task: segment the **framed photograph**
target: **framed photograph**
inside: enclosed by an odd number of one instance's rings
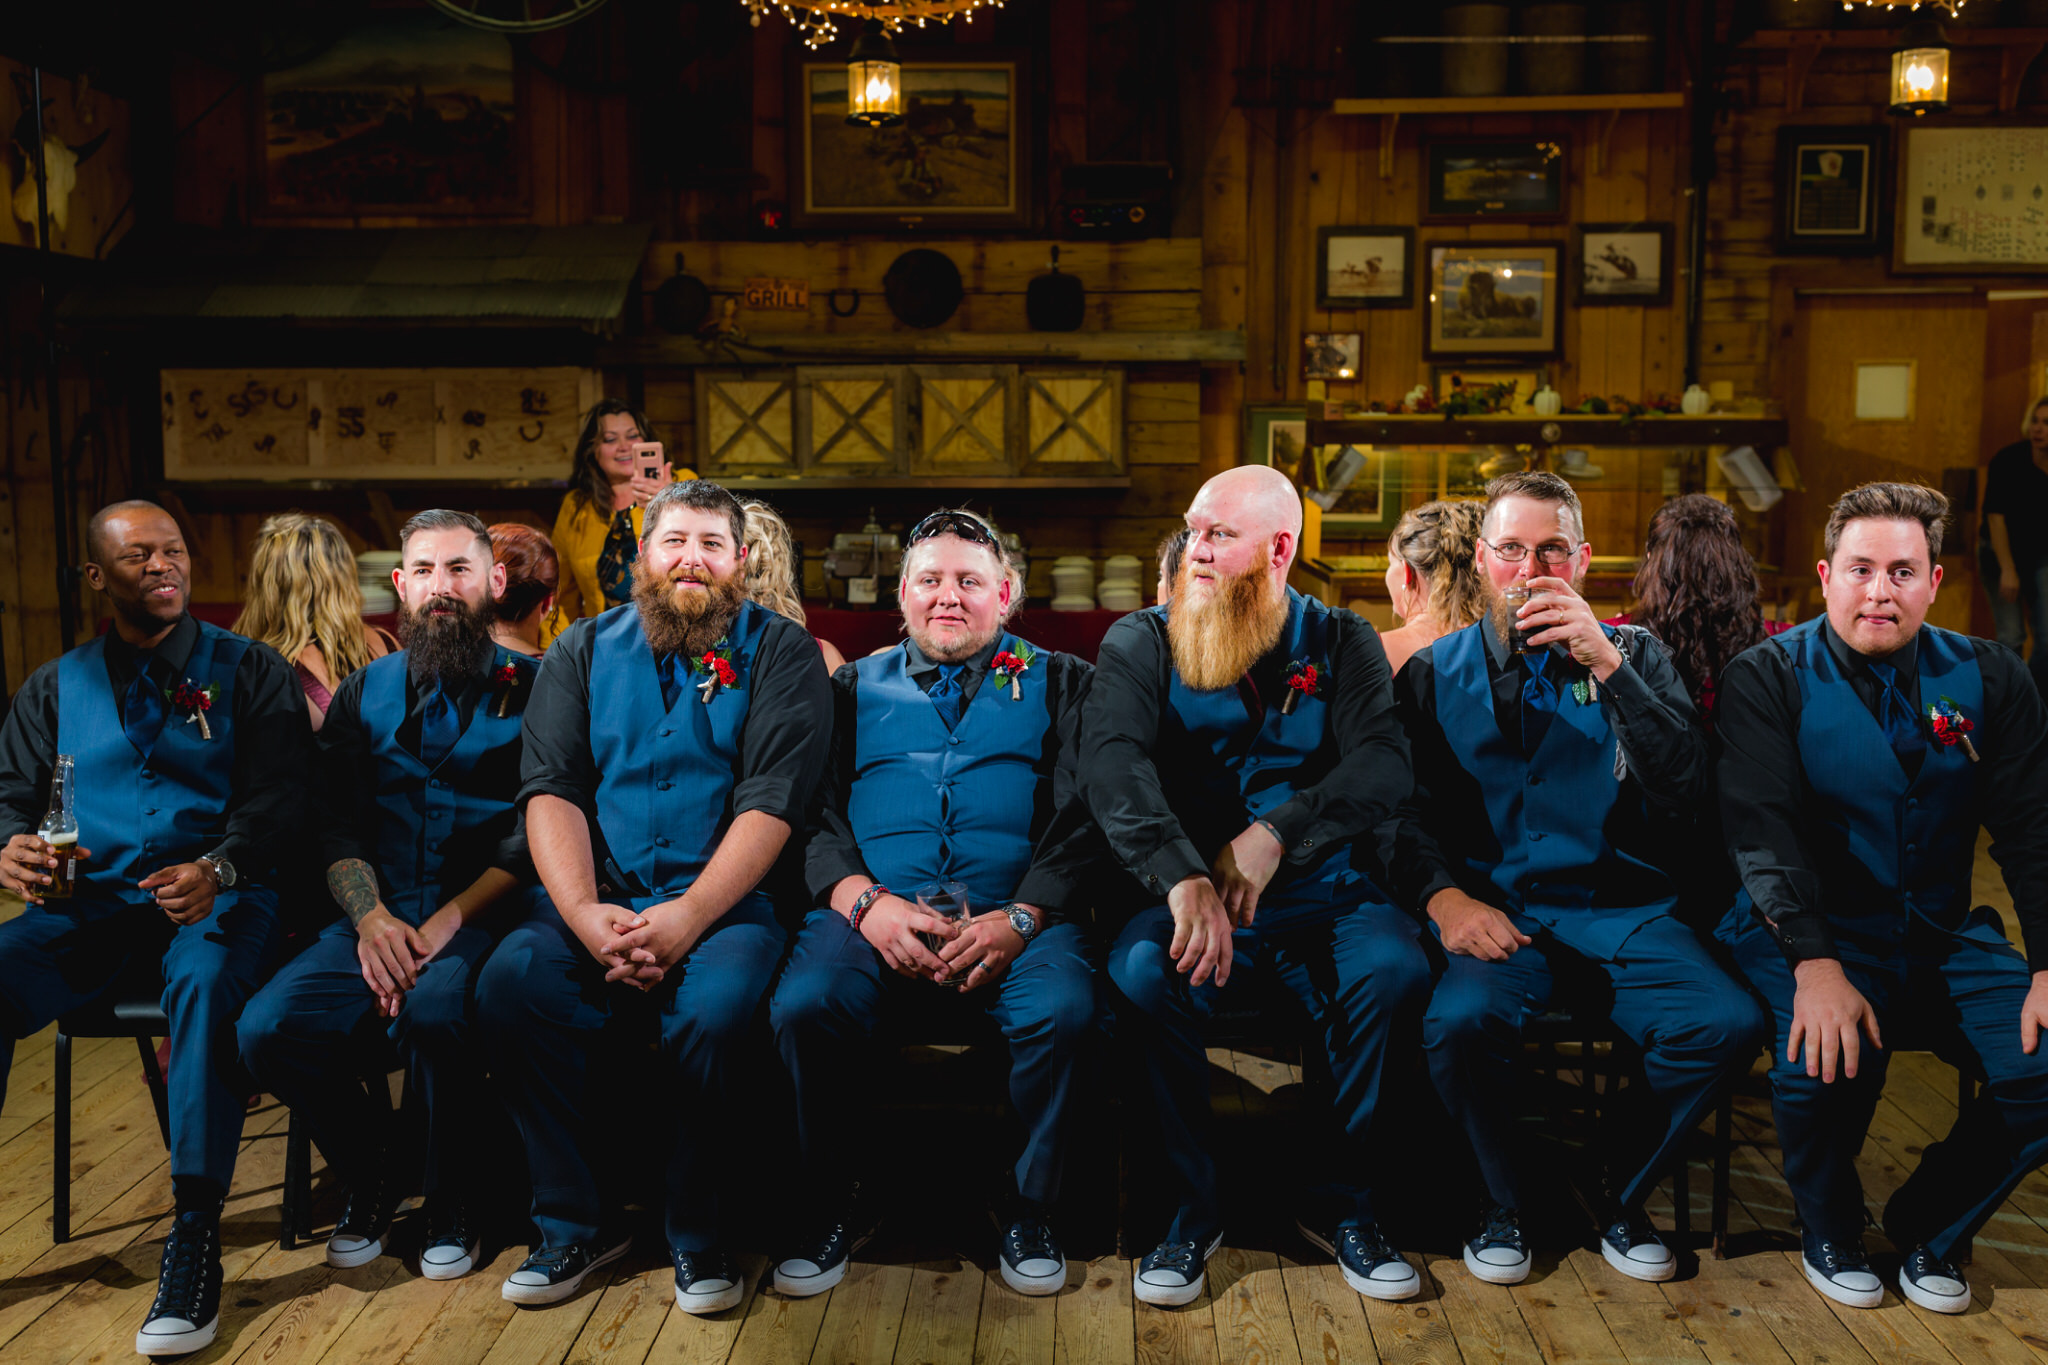
[[[845,60],[800,60],[790,87],[791,223],[796,228],[872,230],[897,226],[934,230],[1023,227],[1031,218],[1028,82],[1021,56],[996,60],[906,60],[901,64],[906,116],[898,126],[871,129],[848,124]]]
[[[1244,443],[1242,463],[1267,465],[1293,474],[1300,464],[1306,441],[1306,404],[1298,402],[1246,404]]]
[[[1580,306],[1663,306],[1671,302],[1674,229],[1671,223],[1600,224],[1578,224],[1574,229],[1574,260],[1578,273],[1578,302]]]
[[[1777,147],[1778,198],[1776,248],[1780,254],[1856,255],[1876,252],[1883,246],[1883,197],[1881,193],[1887,131],[1883,125],[1779,128]]]
[[[1414,306],[1413,281],[1414,229],[1396,226],[1321,227],[1317,233],[1317,305],[1319,309],[1404,308]]]
[[[1558,268],[1564,251],[1559,242],[1438,242],[1428,246],[1429,278],[1424,354],[1432,360],[1467,356],[1551,358],[1560,352]]]
[[[1326,446],[1312,451],[1306,444],[1306,405],[1301,403],[1257,403],[1246,405],[1244,463],[1269,465],[1287,474],[1308,497],[1322,507],[1325,537],[1355,538],[1387,534],[1398,521],[1404,509],[1398,469],[1401,452],[1349,446]]]
[[[1422,213],[1425,222],[1482,218],[1538,220],[1562,218],[1565,211],[1564,186],[1567,144],[1562,138],[1487,141],[1434,142],[1427,144]]]
[[[1518,366],[1481,361],[1470,365],[1437,364],[1431,367],[1432,389],[1440,401],[1463,387],[1489,387],[1505,383],[1513,383],[1514,405],[1506,411],[1517,415],[1534,416],[1533,397],[1547,382],[1548,367],[1540,365]]]
[[[1305,379],[1352,380],[1359,376],[1362,345],[1362,333],[1306,333],[1303,338],[1303,368]]]
[[[366,216],[523,215],[527,210],[523,153],[515,97],[514,57],[509,37],[458,23],[425,8],[371,10],[331,47],[301,66],[265,73],[259,83],[255,157],[264,218],[286,220]]]
[[[2048,273],[2048,155],[2048,127],[2015,126],[2009,118],[1996,123],[1921,125],[1916,121],[1900,125],[1896,176],[1897,208],[1893,238],[1893,270],[1902,273]]]

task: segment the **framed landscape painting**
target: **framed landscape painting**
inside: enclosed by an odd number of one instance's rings
[[[1426,145],[1426,172],[1423,185],[1423,218],[1436,221],[1482,218],[1519,219],[1554,219],[1564,217],[1566,144],[1562,138],[1514,140],[1437,142]]]
[[[1430,274],[1425,353],[1431,359],[1477,356],[1536,358],[1556,356],[1560,349],[1558,269],[1563,252],[1560,242],[1512,241],[1435,243],[1427,248]]]
[[[1598,224],[1580,224],[1574,228],[1575,258],[1579,282],[1578,302],[1582,306],[1663,306],[1671,301],[1673,225],[1668,223]]]
[[[1326,310],[1412,307],[1414,299],[1413,288],[1414,229],[1395,226],[1320,227],[1317,233],[1317,307]]]

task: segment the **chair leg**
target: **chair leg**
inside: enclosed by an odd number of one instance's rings
[[[54,1077],[52,1219],[53,1244],[67,1243],[70,1236],[69,1197],[69,1148],[71,1144],[70,1102],[71,1096],[71,1037],[60,1030],[54,1040]]]
[[[156,1049],[152,1045],[153,1039],[146,1034],[135,1037],[161,1134],[167,1152],[171,1145],[168,1121],[169,1117],[166,1078],[157,1061]]]
[[[1725,1259],[1725,1247],[1728,1231],[1730,1191],[1732,1166],[1732,1085],[1723,1089],[1715,1117],[1711,1227],[1712,1254],[1716,1260]]]
[[[1673,1223],[1674,1231],[1674,1253],[1691,1247],[1690,1172],[1689,1155],[1682,1142],[1672,1172]]]
[[[288,1251],[296,1248],[299,1237],[307,1230],[310,1213],[310,1162],[309,1141],[296,1112],[288,1112],[284,1172],[280,1214],[280,1248]]]

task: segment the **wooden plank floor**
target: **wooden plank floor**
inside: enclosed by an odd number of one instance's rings
[[[1285,1236],[1225,1247],[1211,1263],[1207,1294],[1188,1309],[1162,1312],[1133,1303],[1130,1262],[1107,1256],[1073,1265],[1063,1294],[1027,1301],[1006,1291],[985,1237],[958,1251],[883,1246],[829,1295],[796,1302],[763,1287],[764,1259],[747,1256],[748,1296],[741,1308],[707,1321],[674,1311],[667,1259],[645,1244],[569,1302],[536,1312],[512,1308],[497,1291],[523,1250],[501,1249],[488,1267],[457,1283],[423,1281],[412,1263],[388,1256],[355,1271],[328,1270],[318,1242],[286,1253],[275,1242],[283,1160],[283,1111],[268,1102],[251,1113],[224,1228],[226,1288],[220,1341],[196,1360],[272,1365],[398,1361],[420,1365],[669,1365],[904,1365],[1189,1362],[1201,1365],[1337,1365],[1374,1360],[1461,1365],[1615,1361],[1638,1365],[1854,1365],[1858,1362],[2019,1365],[2048,1360],[2048,1176],[2032,1174],[1980,1236],[1971,1275],[1978,1302],[1960,1318],[1925,1313],[1890,1296],[1878,1311],[1839,1309],[1805,1285],[1763,1083],[1754,1076],[1737,1104],[1730,1258],[1703,1258],[1676,1283],[1648,1286],[1615,1274],[1589,1245],[1543,1252],[1529,1281],[1510,1290],[1473,1281],[1450,1243],[1423,1249],[1424,1294],[1400,1306],[1362,1300],[1317,1253]],[[47,1031],[19,1046],[0,1127],[0,1363],[52,1365],[131,1359],[132,1337],[150,1300],[170,1203],[168,1171],[133,1046],[122,1040],[78,1042],[73,1066],[72,1243],[50,1245],[51,1035]],[[1926,1054],[1897,1055],[1860,1165],[1871,1205],[1878,1206],[1955,1117],[1955,1073]],[[1265,1058],[1217,1051],[1210,1056],[1220,1123],[1260,1124],[1301,1079],[1294,1067]],[[1694,1227],[1707,1227],[1709,1187],[1701,1140],[1691,1182]],[[1979,899],[2007,907],[2002,888],[1980,860]]]

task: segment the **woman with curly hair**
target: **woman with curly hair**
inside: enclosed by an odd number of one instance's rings
[[[746,557],[744,579],[749,600],[800,625],[807,625],[806,614],[802,604],[795,543],[785,522],[769,505],[756,499],[741,499],[744,514]],[[847,662],[841,652],[827,640],[814,636],[829,674]]]
[[[1476,546],[1484,518],[1485,504],[1475,501],[1431,501],[1406,512],[1390,537],[1387,583],[1395,614],[1404,624],[1380,635],[1391,673],[1397,673],[1410,656],[1442,636],[1479,620],[1486,613],[1485,595],[1475,565]]]
[[[320,729],[334,692],[353,671],[399,647],[389,633],[365,623],[355,557],[341,530],[333,522],[295,511],[273,515],[262,522],[253,550],[245,606],[232,627],[235,632],[271,646],[291,664],[305,694],[313,728]]]

